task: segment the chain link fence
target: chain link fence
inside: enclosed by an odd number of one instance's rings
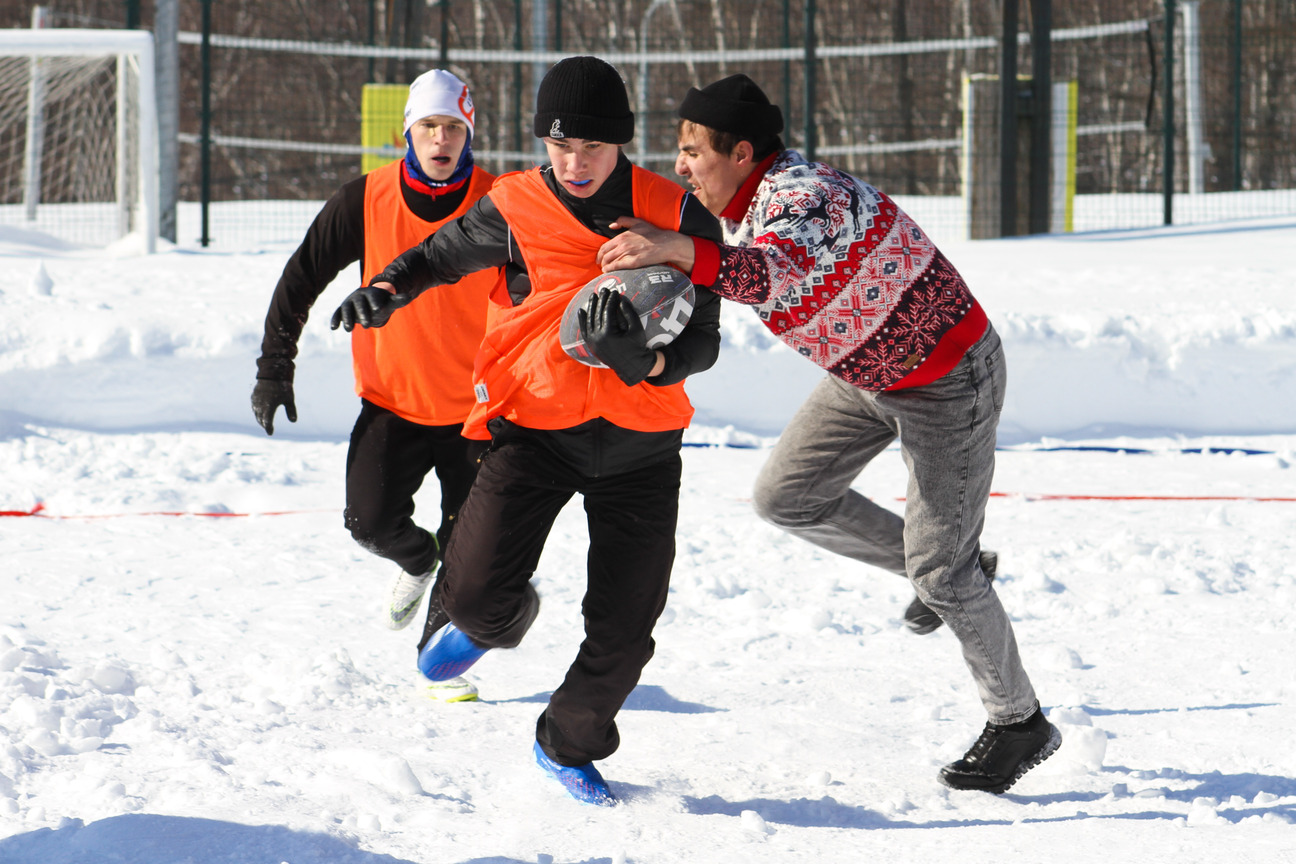
[[[854,173],[897,198],[939,240],[970,235],[968,195],[975,158],[967,128],[966,81],[994,78],[1002,67],[1000,3],[989,0],[495,0],[300,0],[180,0],[180,242],[273,242],[298,240],[323,199],[362,170],[365,84],[405,84],[430,67],[448,67],[471,85],[479,112],[473,148],[479,164],[497,173],[544,161],[529,127],[535,89],[546,68],[563,55],[598,54],[621,70],[639,123],[626,153],[645,166],[673,177],[675,108],[687,89],[741,70],[756,79],[785,110],[787,144]],[[1174,222],[1180,223],[1296,214],[1296,5],[1288,0],[1222,0],[1197,4],[1180,0],[1085,0],[1053,4],[1050,73],[1054,84],[1073,84],[1074,110],[1059,130],[1075,145],[1052,162],[1070,181],[1068,226],[1074,231],[1151,226],[1164,222],[1167,96],[1172,96]],[[127,2],[49,2],[56,26],[122,27]],[[1019,75],[1032,76],[1031,2],[1022,0],[1017,56]],[[0,24],[25,27],[31,7],[3,0]],[[184,217],[205,200],[210,221]],[[147,7],[139,24],[151,26]]]

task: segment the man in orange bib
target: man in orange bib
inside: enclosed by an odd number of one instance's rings
[[[498,274],[490,270],[466,276],[455,289],[431,295],[384,330],[357,330],[352,335],[353,368],[362,409],[351,436],[347,459],[345,524],[358,544],[399,565],[382,618],[386,627],[401,630],[413,620],[477,468],[475,446],[460,434],[472,405],[472,366],[485,328],[487,296]],[[283,405],[288,421],[297,421],[292,382],[297,343],[313,303],[342,269],[359,260],[366,282],[397,255],[464,213],[490,189],[494,176],[474,166],[471,147],[475,110],[467,85],[445,70],[430,70],[412,82],[405,109],[406,156],[342,186],[323,207],[283,271],[269,308],[252,405],[259,424],[271,435],[276,408]],[[414,523],[414,495],[432,470],[440,480],[442,520],[435,534]],[[423,642],[448,620],[437,605],[430,604]]]
[[[617,231],[610,224],[625,212],[686,235],[719,241],[719,224],[695,198],[670,181],[632,165],[620,151],[635,129],[624,86],[616,69],[593,57],[571,57],[549,69],[538,90],[533,132],[544,140],[551,165],[503,176],[468,213],[403,255],[341,305],[333,325],[379,327],[399,321],[412,297],[483,268],[503,268],[491,298],[487,330],[474,370],[475,405],[465,425],[465,436],[491,442],[447,550],[447,574],[435,591],[453,621],[420,655],[420,668],[430,679],[458,676],[489,649],[516,647],[536,617],[540,600],[530,582],[554,518],[575,493],[583,495],[590,540],[585,598],[585,636],[574,662],[537,721],[535,759],[579,800],[601,805],[616,801],[592,762],[609,756],[620,745],[615,717],[654,651],[652,629],[665,604],[674,555],[683,432],[694,412],[681,382],[714,364],[719,350],[719,298],[700,288],[693,317],[675,341],[657,350],[647,348],[640,321],[618,294],[598,294],[588,308],[585,342],[609,368],[591,368],[565,355],[559,340],[560,319],[572,295],[599,274],[598,249]],[[428,294],[443,295],[458,289],[437,288]]]

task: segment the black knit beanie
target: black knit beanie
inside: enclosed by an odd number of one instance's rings
[[[618,72],[603,60],[590,56],[568,57],[554,65],[546,74],[538,89],[533,131],[537,137],[578,138],[620,145],[630,141],[634,133],[634,115],[630,110],[625,86]]]
[[[700,89],[690,88],[681,103],[678,112],[681,118],[716,130],[733,134],[741,140],[761,142],[777,136],[783,129],[783,116],[778,106],[771,104],[767,96],[755,82],[746,75],[739,73],[720,80]]]

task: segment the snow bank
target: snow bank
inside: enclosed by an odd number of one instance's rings
[[[1011,380],[1002,425],[1004,442],[1120,433],[1261,434],[1296,430],[1296,305],[1290,299],[1296,264],[1284,250],[1296,247],[1296,223],[1288,218],[1208,230],[1192,228],[947,244],[946,252],[966,276],[1005,342]],[[0,338],[0,392],[9,426],[19,420],[97,430],[188,428],[255,430],[248,402],[269,294],[292,247],[274,246],[239,254],[172,249],[150,258],[34,247],[3,232],[0,252],[8,261],[0,286],[0,312],[7,324]],[[776,435],[821,373],[767,333],[748,309],[725,304],[722,356],[715,368],[689,382],[700,424],[762,435]],[[279,434],[338,438],[348,434],[355,415],[346,335],[328,330],[328,316],[359,276],[348,271],[321,298],[301,341],[297,383],[300,423]]]

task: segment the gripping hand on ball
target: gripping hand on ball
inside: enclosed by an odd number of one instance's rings
[[[653,371],[658,361],[658,354],[647,347],[643,326],[633,308],[619,292],[604,288],[593,294],[578,312],[581,334],[587,346],[596,357],[615,372],[622,382],[629,387],[643,382]]]
[[[367,286],[358,289],[350,294],[342,303],[334,313],[331,320],[331,329],[336,330],[340,326],[348,332],[352,331],[356,324],[366,328],[381,327],[385,325],[395,311],[411,302],[413,297],[407,294],[396,294],[377,286]]]

